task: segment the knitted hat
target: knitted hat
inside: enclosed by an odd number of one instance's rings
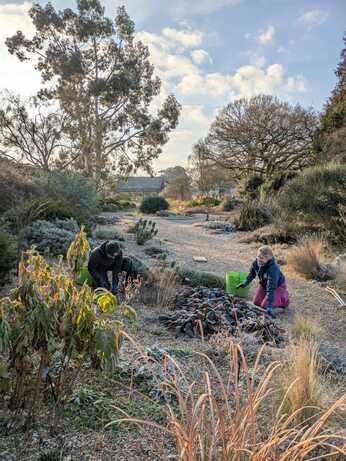
[[[109,256],[113,257],[121,251],[121,248],[118,242],[113,241],[106,243],[106,252]]]

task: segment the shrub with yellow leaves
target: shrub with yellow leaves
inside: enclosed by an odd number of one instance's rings
[[[104,289],[99,289],[94,292],[86,283],[79,287],[75,284],[75,275],[84,263],[89,248],[83,228],[70,247],[67,255],[68,270],[62,259],[57,263],[51,265],[33,249],[29,250],[20,264],[18,286],[11,293],[9,297],[0,300],[0,350],[7,355],[7,365],[14,379],[13,392],[10,404],[13,408],[22,407],[31,391],[36,395],[29,400],[33,403],[40,394],[40,390],[50,390],[57,401],[63,389],[66,375],[71,359],[75,358],[80,362],[91,360],[92,365],[108,369],[117,363],[127,321],[133,321],[137,318],[136,313],[131,307],[120,304],[116,296]]]

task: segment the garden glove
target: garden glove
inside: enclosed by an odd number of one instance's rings
[[[238,287],[236,287],[237,289],[246,288],[247,285],[244,281],[244,283],[242,283],[236,286]]]
[[[112,289],[111,291],[115,296],[118,292],[118,284],[114,283],[112,285]]]
[[[275,313],[274,315],[273,307],[271,306],[267,306],[266,311],[268,315],[272,318],[275,318]]]

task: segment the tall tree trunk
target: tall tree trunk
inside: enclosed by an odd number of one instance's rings
[[[97,184],[99,184],[101,177],[103,167],[102,154],[102,129],[100,116],[99,111],[99,96],[95,96],[94,101],[95,128],[95,139],[94,143],[95,155],[95,169],[96,167],[95,175],[95,179]],[[97,83],[99,76],[99,67],[97,47],[96,39],[94,39],[94,47],[95,69],[95,80]]]

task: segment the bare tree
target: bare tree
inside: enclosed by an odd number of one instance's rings
[[[193,147],[193,152],[188,158],[190,168],[190,172],[195,186],[201,194],[207,195],[216,190],[222,191],[222,188],[228,189],[233,184],[234,180],[232,177],[232,172],[213,160],[212,160],[207,143],[203,140],[199,140]]]
[[[65,151],[72,149],[63,133],[66,125],[66,118],[58,112],[49,112],[49,108],[41,103],[35,98],[29,99],[25,105],[19,98],[8,93],[3,95],[2,103],[0,109],[0,151],[1,155],[15,160],[19,160],[30,165],[41,168],[47,171],[54,165],[59,156]],[[62,162],[61,167],[66,167],[67,163]]]
[[[238,177],[255,174],[268,178],[283,171],[292,170],[298,170],[312,162],[313,156],[312,148],[314,135],[318,122],[317,118],[313,111],[304,109],[300,105],[293,106],[272,96],[260,95],[247,99],[239,99],[229,104],[222,109],[212,124],[206,140],[207,147],[206,152],[207,159],[211,160],[236,174]]]

